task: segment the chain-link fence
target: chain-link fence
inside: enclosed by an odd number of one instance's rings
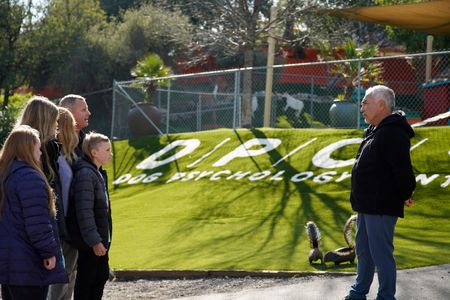
[[[133,135],[137,136],[151,134],[190,132],[220,128],[263,127],[266,98],[270,101],[270,127],[283,128],[362,128],[366,126],[359,109],[366,88],[377,83],[368,75],[377,65],[380,69],[379,81],[393,89],[396,94],[396,108],[404,111],[411,124],[449,111],[450,91],[450,51],[433,53],[371,58],[363,60],[348,60],[282,65],[273,67],[273,92],[270,98],[265,96],[266,68],[239,69],[171,76],[168,86],[158,88],[152,98],[155,109],[147,104],[139,104],[144,100],[145,92],[142,86],[147,81],[126,81],[114,83],[113,92],[111,135],[117,139],[125,139]],[[444,118],[428,125],[447,125],[448,118]],[[336,69],[348,70],[348,73],[336,73]],[[350,71],[357,69],[353,75]]]

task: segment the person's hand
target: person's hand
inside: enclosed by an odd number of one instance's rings
[[[415,204],[414,199],[413,201],[410,197],[410,199],[405,200],[404,203],[405,206],[410,207],[414,205]]]
[[[407,207],[410,207],[414,205],[415,203],[414,199],[413,201],[412,198],[413,194],[414,196],[415,191],[413,191],[411,196],[412,197],[404,201],[404,205]]]
[[[49,270],[53,270],[55,267],[56,261],[56,257],[54,256],[43,260],[43,264],[46,269]]]
[[[107,250],[106,249],[102,243],[100,241],[99,243],[95,245],[92,247],[94,252],[96,256],[102,256],[106,255]]]

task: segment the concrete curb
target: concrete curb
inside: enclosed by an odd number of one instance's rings
[[[127,280],[150,279],[185,279],[202,278],[225,277],[234,277],[238,278],[249,277],[283,278],[296,277],[308,277],[306,276],[329,277],[353,276],[357,273],[351,272],[332,272],[320,271],[310,272],[288,271],[277,271],[265,270],[255,271],[233,270],[113,270],[114,275],[117,280]]]

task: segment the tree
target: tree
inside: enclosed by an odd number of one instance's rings
[[[157,54],[151,53],[145,57],[137,62],[136,66],[131,70],[131,75],[137,79],[143,80],[136,85],[143,87],[145,90],[145,94],[144,101],[148,103],[153,103],[153,98],[157,88],[163,86],[167,86],[169,81],[167,78],[163,78],[168,76],[171,75],[171,68],[166,66],[161,58]],[[162,78],[164,79],[153,80],[154,78]]]
[[[140,1],[136,0],[100,0],[100,3],[101,7],[105,12],[108,16],[119,16],[122,10],[123,11],[129,9],[136,6],[136,4]]]
[[[169,55],[175,55],[176,50],[181,48],[190,43],[191,39],[189,26],[187,18],[176,12],[169,12],[162,9],[147,5],[140,7],[132,8],[122,12],[117,18],[111,17],[109,20],[97,1],[73,0],[53,0],[48,5],[46,15],[34,24],[33,37],[36,45],[33,52],[36,67],[31,76],[30,84],[34,87],[54,86],[60,91],[67,93],[72,92],[83,93],[111,87],[113,79],[126,80],[131,79],[130,69],[149,52],[159,53],[166,61],[170,61]]]
[[[267,31],[269,27],[269,10],[272,2],[268,0],[240,1],[218,0],[200,0],[186,1],[168,0],[163,1],[167,7],[176,8],[189,15],[194,27],[194,42],[191,47],[194,53],[202,55],[206,53],[218,59],[218,63],[221,64],[221,59],[228,60],[234,57],[243,56],[243,67],[254,67],[254,52],[261,45],[261,41],[267,37]],[[252,111],[251,107],[252,75],[252,71],[244,71],[243,81],[242,122],[243,126],[251,126]],[[202,59],[194,55],[192,60],[197,63]]]
[[[102,56],[100,51],[94,47],[90,46],[87,40],[87,36],[90,30],[95,26],[106,26],[106,16],[104,12],[97,1],[73,0],[54,0],[48,3],[47,14],[34,25],[35,39],[39,46],[35,49],[37,57],[37,70],[30,83],[33,87],[43,87],[49,85],[54,85],[66,92],[76,91],[77,92],[83,92],[96,87],[93,83],[92,79],[95,75],[93,73],[100,70],[94,70],[94,66],[102,68],[101,60]],[[90,70],[88,74],[82,73],[88,69]]]
[[[187,47],[191,42],[192,38],[191,29],[187,17],[183,16],[179,11],[170,11],[147,4],[140,7],[133,8],[123,12],[117,20],[110,21],[107,26],[98,26],[89,32],[89,40],[91,44],[104,50],[108,58],[111,69],[111,79],[122,80],[126,80],[130,78],[130,70],[136,63],[150,52],[157,54],[170,65],[173,63],[179,53],[186,51]]]
[[[207,53],[217,59],[219,65],[225,62],[243,60],[242,67],[255,67],[255,54],[263,51],[266,46],[266,41],[271,23],[276,23],[278,28],[284,24],[284,33],[277,34],[277,38],[282,44],[297,45],[304,45],[315,38],[318,25],[323,23],[317,15],[311,16],[313,9],[330,2],[324,0],[282,0],[278,5],[278,17],[274,20],[270,20],[270,11],[273,1],[267,0],[249,0],[245,1],[229,0],[194,0],[190,1],[174,0],[152,0],[152,2],[162,3],[166,7],[173,9],[179,9],[184,13],[189,16],[194,28],[194,42],[191,48],[195,54],[202,54]],[[253,76],[251,71],[244,71],[243,82],[242,121],[243,126],[251,126],[252,115],[251,104],[251,99]],[[295,31],[295,26],[300,23],[305,23],[306,31]],[[203,58],[193,55],[192,61],[197,64]],[[331,2],[343,4],[356,1],[337,0]],[[324,34],[338,31],[335,27],[327,31],[323,30]],[[341,43],[348,35],[340,39]],[[333,18],[327,17],[328,21]]]
[[[7,108],[10,94],[13,90],[23,84],[27,78],[27,61],[30,48],[26,39],[26,33],[22,31],[27,12],[24,6],[19,1],[9,0],[1,0],[0,3],[0,90],[4,89],[4,95],[3,108]]]

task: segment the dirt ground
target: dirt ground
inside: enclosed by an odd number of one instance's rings
[[[144,279],[128,281],[114,280],[107,283],[105,287],[103,299],[113,300],[132,299],[156,299],[160,300],[203,295],[213,293],[224,293],[237,292],[248,289],[259,288],[264,288],[283,285],[289,285],[310,280],[310,277],[274,278],[257,278],[253,277],[235,278],[220,277],[218,278],[187,279],[142,280]]]

